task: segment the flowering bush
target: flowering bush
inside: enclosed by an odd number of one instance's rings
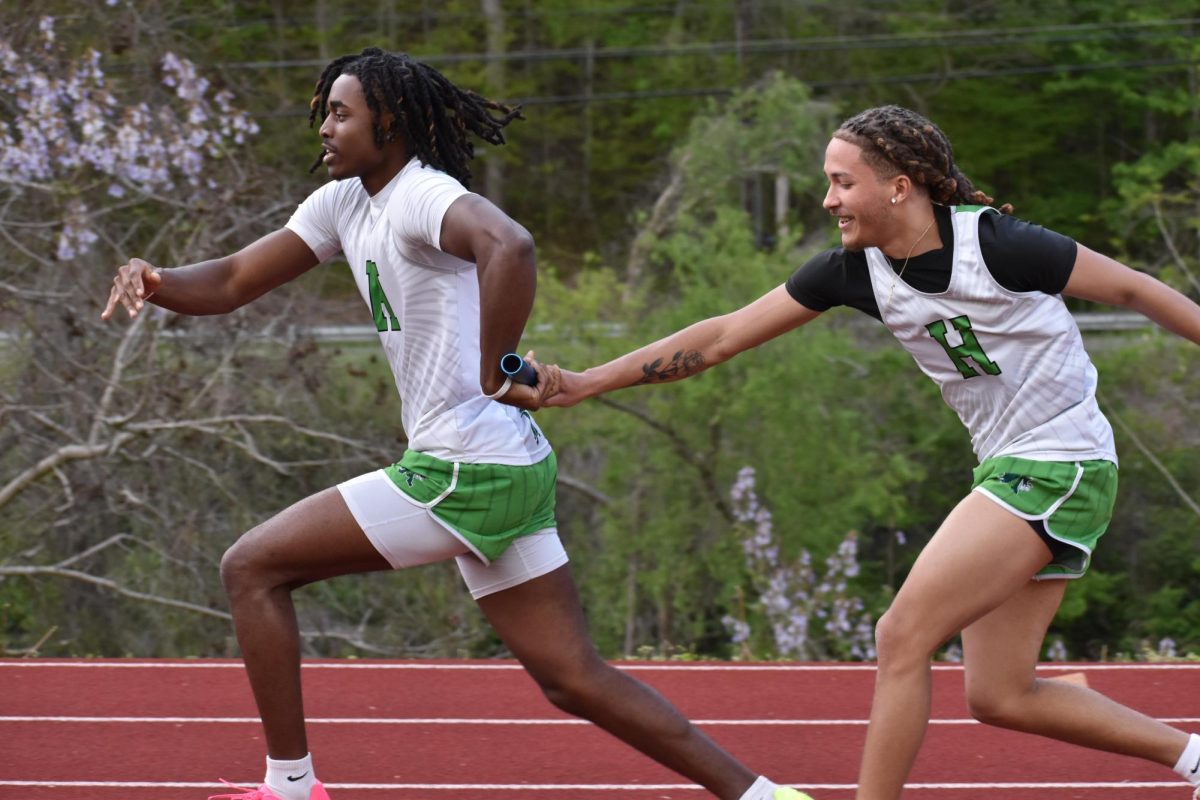
[[[757,652],[752,643],[759,645],[765,655],[808,660],[831,659],[875,659],[873,620],[865,611],[862,599],[852,593],[849,581],[858,575],[857,534],[851,531],[826,561],[823,575],[814,566],[811,554],[803,549],[795,562],[784,563],[774,536],[772,512],[760,503],[755,491],[755,470],[749,466],[740,470],[730,493],[737,526],[742,535],[747,571],[758,600],[740,604],[739,613],[722,618],[735,646],[748,656]],[[751,618],[761,619],[770,635],[755,637]]]
[[[38,222],[15,220],[24,232],[35,234],[53,228],[55,258],[66,261],[88,251],[100,238],[96,219],[106,213],[104,206],[131,195],[142,200],[185,185],[192,194],[199,188],[215,190],[216,184],[203,176],[209,160],[221,158],[230,144],[240,145],[259,128],[247,114],[232,107],[233,94],[226,91],[210,92],[211,86],[189,61],[169,52],[160,60],[161,82],[168,90],[161,102],[121,100],[111,89],[101,68],[101,53],[91,49],[73,58],[57,43],[53,17],[40,19],[38,45],[17,51],[8,39],[0,38],[0,161],[0,183],[10,195],[34,194],[40,202],[21,204],[38,208]],[[27,254],[44,251],[38,246],[24,248]]]

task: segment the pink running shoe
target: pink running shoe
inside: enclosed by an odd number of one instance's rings
[[[236,789],[239,793],[222,794],[210,796],[208,800],[281,800],[266,784],[261,785],[256,789],[249,789],[237,786],[227,781],[220,781],[232,789]],[[330,800],[329,796],[321,782],[316,780],[311,790],[309,800]]]

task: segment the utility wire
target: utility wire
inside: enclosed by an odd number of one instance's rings
[[[937,82],[953,83],[957,81],[987,79],[1020,75],[1064,73],[1073,74],[1108,70],[1182,67],[1200,65],[1200,57],[1148,60],[1087,64],[1059,64],[986,70],[967,70],[945,73],[931,73],[897,76],[888,75],[870,78],[818,81],[804,81],[811,89],[855,88],[883,84],[926,83]],[[598,92],[590,94],[529,96],[501,100],[507,104],[528,106],[674,98],[730,95],[744,87],[707,87],[613,92]],[[297,108],[292,110],[258,113],[255,118],[292,117],[308,117],[308,108]]]
[[[513,51],[498,53],[467,52],[414,55],[419,60],[432,64],[470,63],[495,61],[518,62],[589,59],[614,59],[707,56],[734,53],[744,54],[849,51],[896,48],[998,46],[1004,47],[1113,41],[1141,42],[1169,38],[1194,36],[1193,28],[1200,27],[1200,17],[1157,21],[944,31],[937,34],[883,34],[868,36],[736,41],[606,48],[572,48]],[[324,67],[327,61],[320,59],[285,59],[243,62],[211,62],[206,66],[241,70]]]
[[[680,17],[680,4],[664,4],[658,5],[636,4],[631,6],[613,7],[575,6],[560,8],[514,8],[504,10],[506,18],[524,20],[552,18],[627,17],[632,15]],[[466,20],[478,22],[482,16],[476,11],[469,12],[432,9],[417,11],[381,9],[377,13],[339,16],[338,23],[345,25],[367,24],[377,25],[382,17],[399,22],[453,21]],[[222,23],[221,27],[226,30],[273,27],[278,24],[294,27],[313,24],[312,14],[304,16],[289,15],[243,19]],[[777,0],[772,2],[756,1],[758,7],[779,8],[796,13],[821,10],[837,12],[841,4],[822,1]],[[859,0],[856,9],[901,9],[901,16],[926,16],[937,11],[912,13],[911,0]],[[731,10],[731,4],[726,0],[714,2],[695,2],[691,0],[682,8],[686,12],[710,12],[715,9]],[[172,23],[173,27],[187,27],[197,16],[182,16]],[[74,18],[67,16],[60,18],[81,26],[86,24],[78,13]]]
[[[854,88],[879,84],[893,84],[943,82],[952,83],[958,81],[1033,74],[1077,73],[1116,69],[1128,69],[1193,65],[1200,64],[1200,56],[1189,59],[1168,59],[1069,65],[1065,64],[1008,68],[1000,70],[966,70],[949,73],[932,73],[898,76],[881,76],[868,79],[852,79],[804,82],[811,89]],[[546,105],[582,102],[733,94],[739,88],[708,88],[598,93],[587,95],[536,96],[516,99],[508,102],[523,105]]]

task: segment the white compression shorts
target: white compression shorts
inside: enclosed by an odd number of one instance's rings
[[[502,555],[485,565],[450,528],[442,523],[430,510],[418,504],[397,488],[381,469],[354,478],[337,486],[351,513],[367,537],[393,568],[400,569],[444,561],[453,557],[473,598],[477,599],[515,586],[550,572],[567,563],[568,559],[555,527],[517,538]]]

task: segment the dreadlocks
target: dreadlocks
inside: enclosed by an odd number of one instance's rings
[[[360,54],[340,57],[329,64],[318,79],[310,104],[309,127],[324,119],[328,113],[328,100],[333,82],[343,74],[358,77],[374,120],[375,142],[379,146],[402,135],[414,154],[425,164],[447,173],[469,188],[471,173],[469,164],[474,154],[473,142],[467,136],[468,131],[494,145],[505,144],[502,129],[514,119],[523,119],[519,106],[511,107],[489,100],[471,91],[461,89],[434,69],[402,53],[390,53],[377,48],[367,48]],[[320,155],[309,172],[315,171],[321,163]],[[489,110],[500,112],[497,118]]]
[[[952,147],[947,137],[935,124],[915,112],[899,106],[889,105],[866,110],[845,121],[833,136],[862,148],[863,158],[882,179],[904,174],[927,189],[935,202],[946,204],[970,204],[991,205],[994,199],[975,187],[954,163]],[[999,207],[1003,213],[1012,214],[1013,208],[1010,203]]]

